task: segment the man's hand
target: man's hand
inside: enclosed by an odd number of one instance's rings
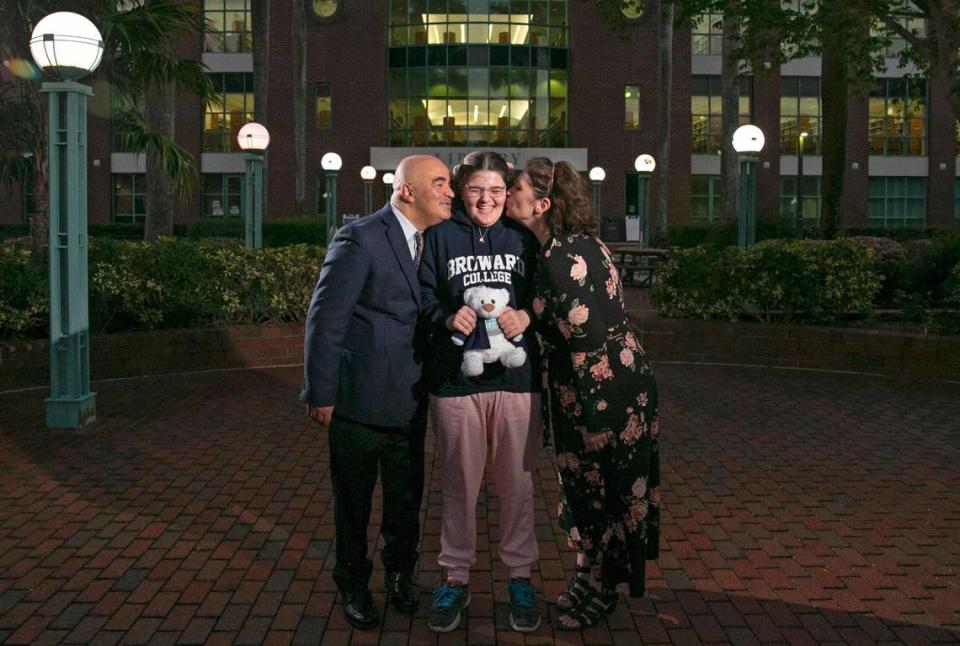
[[[306,408],[306,415],[323,428],[328,429],[332,420],[334,410],[334,406],[318,407],[311,406],[307,403]]]
[[[506,337],[511,340],[524,332],[530,324],[531,320],[529,314],[523,310],[517,310],[507,307],[497,320]]]
[[[471,334],[476,325],[477,317],[475,311],[467,305],[464,305],[446,320],[446,327],[452,331],[458,331],[465,335]]]

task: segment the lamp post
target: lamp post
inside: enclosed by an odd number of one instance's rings
[[[102,37],[96,26],[83,16],[68,12],[55,12],[39,21],[33,31],[29,44],[31,55],[39,66],[56,78],[59,82],[44,82],[40,90],[48,95],[49,235],[50,344],[51,394],[45,401],[46,423],[49,428],[77,428],[95,419],[95,393],[90,392],[89,373],[89,320],[86,156],[87,152],[87,98],[93,94],[91,88],[75,81],[94,71],[101,61],[103,50]]]
[[[650,233],[649,208],[650,182],[652,174],[657,166],[655,160],[650,154],[641,154],[635,160],[635,169],[638,173],[638,214],[640,218],[640,243],[649,245]]]
[[[372,188],[373,182],[376,176],[376,169],[372,166],[368,165],[361,168],[360,175],[364,185],[364,215],[369,215],[372,211]]]
[[[255,122],[251,122],[244,125],[240,130],[237,137],[240,148],[248,153],[245,160],[245,177],[243,199],[243,207],[245,238],[245,245],[249,248],[262,248],[262,216],[263,202],[262,187],[263,159],[262,154],[269,144],[270,138],[269,133],[265,127]]]
[[[804,150],[805,140],[809,132],[803,131],[799,133],[798,150],[798,168],[796,190],[796,210],[795,214],[796,220],[796,227],[798,236],[803,229],[803,191],[804,161]]]
[[[394,180],[394,173],[389,172],[382,175],[382,181],[385,187],[386,199],[388,202],[391,197],[393,188],[392,188]]]
[[[593,189],[592,191],[593,209],[595,216],[599,221],[601,218],[601,185],[604,180],[606,175],[605,171],[602,167],[596,166],[590,169],[589,174]]]
[[[742,250],[755,244],[756,232],[755,203],[756,189],[756,167],[759,153],[762,149],[764,144],[764,136],[761,130],[756,126],[748,124],[735,129],[732,141],[733,147],[737,153],[740,164],[739,180],[740,200],[738,218],[738,245]]]
[[[329,245],[337,228],[336,213],[336,188],[337,172],[342,168],[342,159],[336,152],[327,152],[321,159],[321,167],[324,169],[326,178],[326,216],[325,229],[327,233],[327,244]]]

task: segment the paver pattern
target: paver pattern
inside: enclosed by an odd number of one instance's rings
[[[547,454],[538,461],[536,510],[541,559],[533,579],[547,621],[529,636],[509,631],[505,571],[496,558],[498,500],[490,479],[479,503],[479,555],[471,583],[473,600],[462,628],[440,638],[426,629],[430,588],[439,581],[440,490],[432,437],[428,432],[429,488],[424,506],[421,610],[412,618],[388,609],[378,630],[354,631],[342,617],[332,579],[334,523],[325,436],[305,418],[296,397],[301,373],[296,369],[235,371],[97,382],[99,422],[79,432],[51,432],[43,427],[43,390],[0,394],[0,643],[203,643],[504,644],[773,643],[958,643],[960,627],[960,386],[934,383],[910,384],[862,376],[725,366],[656,364],[661,393],[664,501],[662,554],[649,571],[649,597],[623,603],[606,623],[580,633],[556,631],[554,599],[572,573],[573,557],[554,518],[558,490]],[[382,611],[382,567],[378,560],[371,587]],[[370,537],[379,542],[379,506],[375,507]]]

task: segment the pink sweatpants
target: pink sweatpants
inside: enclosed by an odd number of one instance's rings
[[[476,559],[476,504],[488,455],[488,444],[491,455],[497,492],[501,507],[499,556],[513,577],[528,578],[539,553],[534,527],[533,485],[532,476],[541,441],[540,393],[514,393],[498,391],[459,397],[430,397],[430,412],[438,447],[443,495],[441,546],[438,562],[446,571],[448,579],[468,584],[470,569]]]

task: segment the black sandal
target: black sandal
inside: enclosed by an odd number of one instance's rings
[[[558,620],[565,616],[577,622],[578,626],[567,626],[562,621],[558,621],[558,629],[572,631],[592,627],[615,610],[618,600],[618,594],[613,591],[601,593],[592,587],[588,587],[581,600],[575,607],[560,614]]]
[[[570,610],[577,606],[581,601],[585,594],[590,588],[589,582],[589,577],[591,570],[590,566],[576,566],[574,576],[564,591],[559,594],[556,601],[556,605],[563,610]]]

